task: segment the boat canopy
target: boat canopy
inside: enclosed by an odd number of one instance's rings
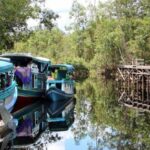
[[[0,57],[0,61],[2,61],[11,62],[10,58],[6,58]]]
[[[50,66],[50,70],[52,70],[53,71],[58,69],[59,70],[64,70],[68,72],[69,73],[70,71],[70,73],[74,71],[74,69],[73,65],[67,64],[55,64],[57,65],[52,65]]]
[[[9,62],[0,60],[0,73],[5,73],[6,72],[14,69],[13,64]]]
[[[46,58],[40,57],[35,57],[33,56],[29,53],[4,53],[6,54],[2,54],[1,57],[5,58],[9,58],[12,63],[13,63],[15,67],[32,67],[32,71],[35,72],[35,69],[37,73],[37,69],[40,73],[48,73],[48,68],[51,64],[50,60]]]
[[[6,54],[2,54],[1,57],[10,58],[13,63],[17,66],[20,65],[18,66],[22,66],[26,65],[32,61],[32,62],[40,64],[49,64],[51,63],[49,59],[41,57],[35,57],[33,56],[29,53],[4,53]]]

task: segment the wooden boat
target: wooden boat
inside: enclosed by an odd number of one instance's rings
[[[46,95],[49,100],[54,101],[68,100],[74,96],[74,80],[72,79],[73,75],[74,67],[72,65],[64,64],[59,64],[55,65],[51,65],[49,68],[49,69],[51,73],[51,77],[48,78],[47,83],[47,90]]]
[[[68,101],[64,100],[63,102],[61,101],[56,102],[52,102],[51,107],[48,108],[51,109],[47,111],[48,115],[47,116],[47,120],[50,132],[51,131],[64,131],[68,130],[71,125],[73,124],[74,120],[74,113],[75,103],[75,99],[71,99]]]
[[[18,99],[16,104],[14,110],[15,111],[24,107],[35,102],[36,101],[45,94],[47,77],[48,72],[48,68],[50,64],[50,63],[49,59],[44,58],[40,57],[34,57],[30,54],[19,53],[7,53],[0,56],[3,56],[1,57],[9,58],[11,61],[15,66],[14,73],[15,71],[15,79],[18,85]]]
[[[18,94],[16,83],[14,80],[14,75],[13,71],[14,67],[12,63],[10,63],[8,59],[6,59],[0,58],[0,105],[4,105],[6,109],[10,112],[11,112],[16,102],[17,98],[17,92]]]

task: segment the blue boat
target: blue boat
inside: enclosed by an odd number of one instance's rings
[[[14,111],[16,111],[26,106],[30,105],[38,100],[38,98],[45,96],[46,87],[46,83],[48,75],[48,68],[50,64],[51,63],[49,59],[40,57],[35,57],[28,53],[8,53],[1,55],[1,57],[8,58],[9,58],[14,65],[15,66],[14,70],[15,74],[15,79],[17,83],[18,87],[18,99],[14,109]]]
[[[55,65],[51,65],[49,68],[49,72],[50,70],[51,76],[48,78],[47,83],[47,87],[46,96],[49,100],[54,101],[69,100],[69,99],[74,97],[75,91],[73,76],[74,68],[72,65],[64,64],[59,64]]]
[[[10,112],[11,112],[14,107],[15,104],[17,100],[18,91],[17,90],[16,82],[14,80],[14,75],[13,71],[14,67],[12,63],[9,62],[9,59],[0,58],[0,105],[4,105],[6,109]]]

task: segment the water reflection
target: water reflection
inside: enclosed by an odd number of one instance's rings
[[[71,125],[73,124],[74,120],[74,111],[76,100],[77,99],[71,99],[66,101],[66,100],[58,102],[54,102],[49,105],[51,106],[48,106],[47,120],[50,132],[51,131],[64,131],[68,130]]]
[[[60,107],[59,112],[57,107],[46,105],[50,108],[47,116],[51,116],[52,120],[48,120],[50,124],[49,127],[40,137],[40,138],[35,144],[30,147],[32,149],[36,149],[36,147],[40,147],[40,149],[57,150],[75,150],[79,149],[88,150],[114,150],[118,149],[123,150],[127,149],[132,150],[150,150],[150,135],[149,131],[150,127],[150,117],[149,113],[133,109],[130,109],[119,104],[118,100],[124,90],[121,89],[121,87],[117,89],[117,85],[118,83],[113,80],[109,81],[105,81],[100,79],[97,80],[93,79],[89,79],[81,83],[77,83],[76,87],[77,91],[76,96],[76,104],[74,101],[73,106],[75,107],[71,107],[69,115],[66,115],[66,120],[70,118],[70,122],[67,127],[63,125],[69,121],[63,122],[64,119],[61,119],[67,111],[62,111],[67,107]],[[51,124],[54,120],[59,122],[55,124]],[[61,124],[57,119],[62,120]],[[57,129],[58,123],[60,125]],[[61,128],[62,127],[64,128],[64,130]],[[63,126],[61,126],[62,122]]]
[[[89,137],[90,137],[90,142],[87,142],[88,148],[86,149],[98,149],[96,150],[103,149],[149,149],[150,145],[149,134],[150,120],[149,114],[145,113],[140,113],[137,111],[119,105],[118,100],[118,93],[116,91],[117,86],[115,81],[87,80],[83,84],[78,86],[79,91],[77,91],[77,96],[80,101],[77,104],[77,108],[76,121],[75,123],[77,127],[73,128],[74,136],[75,140],[77,144]]]
[[[150,112],[150,104],[149,97],[150,99],[149,83],[149,79],[148,81],[149,77],[148,79],[143,77],[142,75],[141,77],[137,79],[139,80],[133,80],[133,78],[130,82],[130,79],[127,84],[126,81],[122,80],[119,81],[119,90],[120,96],[118,100],[121,103],[126,106],[139,109],[139,110],[146,111]]]
[[[58,102],[50,102],[42,100],[40,100],[33,104],[29,106],[24,107],[24,108],[13,113],[13,117],[17,119],[18,119],[18,125],[16,131],[16,137],[13,141],[13,144],[9,143],[11,144],[11,148],[10,148],[9,144],[7,147],[8,149],[48,149],[48,145],[49,143],[53,143],[61,140],[63,138],[58,134],[60,133],[55,133],[55,131],[67,131],[74,121],[74,110],[76,102],[75,98]]]

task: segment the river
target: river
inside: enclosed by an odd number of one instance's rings
[[[41,137],[38,141],[40,141],[41,145],[40,149],[55,150],[150,150],[150,135],[149,131],[150,127],[150,113],[146,112],[136,109],[126,107],[119,103],[118,100],[121,95],[120,90],[116,81],[112,80],[107,81],[103,79],[88,79],[84,81],[76,83],[76,103],[73,116],[74,115],[75,120],[68,130],[64,131],[56,132],[51,132],[47,130],[43,133]],[[36,149],[38,142],[31,148],[32,149]]]
[[[53,133],[54,135],[58,134],[61,138],[61,139],[54,142],[48,144],[47,147],[50,150],[120,150],[128,149],[133,150],[146,150],[150,149],[150,135],[149,131],[150,127],[150,114],[146,112],[131,108],[126,107],[122,105],[117,101],[120,95],[116,82],[112,80],[108,81],[97,79],[98,80],[87,79],[86,81],[76,84],[77,91],[76,96],[77,101],[74,114],[75,116],[75,120],[73,124],[68,131],[57,133]]]

